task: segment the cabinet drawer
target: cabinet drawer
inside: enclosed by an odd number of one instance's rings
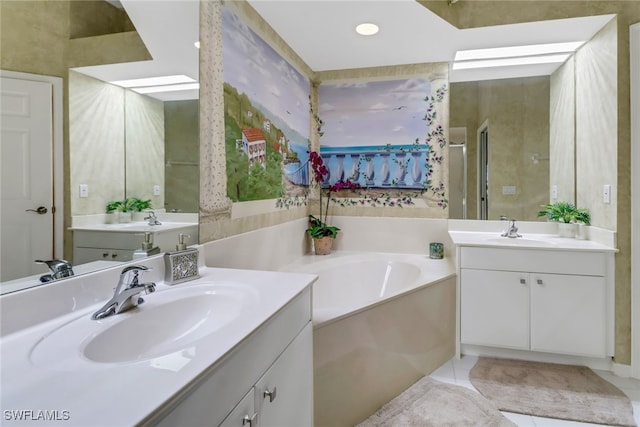
[[[531,272],[539,272],[565,274],[576,274],[594,276],[604,276],[606,271],[604,254],[597,252],[583,252],[552,250],[514,249],[471,247],[461,247],[461,254],[460,267],[476,269]]]

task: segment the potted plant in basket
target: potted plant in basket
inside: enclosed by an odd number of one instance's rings
[[[136,197],[126,198],[122,200],[111,201],[106,204],[106,213],[111,213],[118,212],[118,222],[131,222],[131,212],[141,212],[151,208],[151,200],[145,200]]]
[[[316,182],[320,188],[319,205],[320,211],[319,218],[309,214],[309,228],[305,229],[314,242],[314,250],[317,255],[325,255],[330,253],[335,238],[341,229],[327,224],[328,210],[331,193],[340,191],[343,189],[358,189],[359,185],[348,180],[344,181],[338,181],[334,185],[323,187],[323,183],[329,172],[322,159],[317,152],[309,152],[309,162]],[[327,189],[327,198],[324,216],[322,210],[322,197],[323,189]]]

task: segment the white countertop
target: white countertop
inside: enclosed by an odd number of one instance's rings
[[[197,227],[199,223],[185,222],[164,222],[160,225],[150,225],[145,221],[135,221],[137,222],[107,224],[103,223],[79,226],[69,227],[70,230],[98,231],[119,232],[160,232],[179,229],[189,227]]]
[[[522,237],[516,238],[501,237],[499,232],[454,231],[450,229],[449,234],[455,246],[467,246],[522,249],[551,250],[590,251],[603,252],[617,252],[616,248],[593,241],[559,237],[551,234],[521,233]]]
[[[179,391],[187,386],[205,370],[217,364],[219,360],[312,283],[316,279],[315,275],[305,274],[210,268],[201,268],[199,279],[170,287],[159,282],[156,293],[147,295],[145,304],[111,318],[134,316],[146,307],[153,307],[153,297],[159,293],[201,284],[216,283],[231,286],[247,286],[258,302],[236,319],[233,328],[196,340],[186,349],[147,360],[117,363],[99,363],[86,360],[71,369],[53,355],[50,364],[33,362],[33,350],[40,340],[63,325],[83,316],[89,317],[107,301],[83,308],[47,322],[35,325],[3,337],[1,349],[1,378],[3,425],[130,426],[140,422],[168,401]],[[7,419],[7,411],[30,411],[31,421],[18,422]],[[55,421],[36,420],[45,411],[59,419]],[[140,329],[139,333],[142,337],[147,331]],[[153,328],[162,328],[163,324],[156,324]]]

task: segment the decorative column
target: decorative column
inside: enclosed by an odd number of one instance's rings
[[[397,186],[405,186],[406,184],[405,180],[406,174],[406,166],[405,162],[406,152],[395,152],[395,156],[398,166],[397,172],[396,174]]]
[[[380,154],[382,158],[381,175],[380,173],[381,179],[381,185],[384,186],[390,186],[389,177],[390,179],[390,172],[389,161],[390,153],[388,152],[381,152]]]
[[[337,161],[336,176],[336,181],[343,181],[345,176],[344,169],[344,161],[345,155],[343,154],[336,154],[335,156]]]
[[[365,154],[364,156],[367,163],[365,174],[365,182],[367,186],[374,186],[375,170],[374,172],[373,158],[376,154]]]
[[[200,1],[200,114],[200,222],[202,226],[219,219],[230,218],[232,203],[226,192],[227,181],[226,168],[225,139],[223,86],[222,37],[222,2]]]
[[[421,187],[422,185],[421,181],[422,177],[422,169],[421,160],[422,152],[418,151],[411,152],[414,163],[412,167],[412,173],[413,185],[417,187]]]
[[[349,177],[349,178],[352,182],[357,183],[359,179],[360,174],[358,161],[359,159],[359,155],[348,154],[349,158],[351,162],[351,171]]]

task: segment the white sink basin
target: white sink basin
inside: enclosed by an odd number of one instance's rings
[[[39,341],[31,351],[31,361],[38,366],[60,369],[75,369],[84,363],[128,363],[152,359],[186,349],[200,339],[233,328],[234,321],[246,310],[251,310],[257,306],[258,298],[251,288],[241,283],[207,284],[188,284],[144,296],[145,302],[138,307],[123,313],[92,321],[90,312],[55,329]]]
[[[496,244],[508,246],[524,246],[547,247],[551,247],[556,245],[557,243],[546,240],[526,238],[524,237],[516,238],[499,237],[487,239],[487,243],[492,244]]]

